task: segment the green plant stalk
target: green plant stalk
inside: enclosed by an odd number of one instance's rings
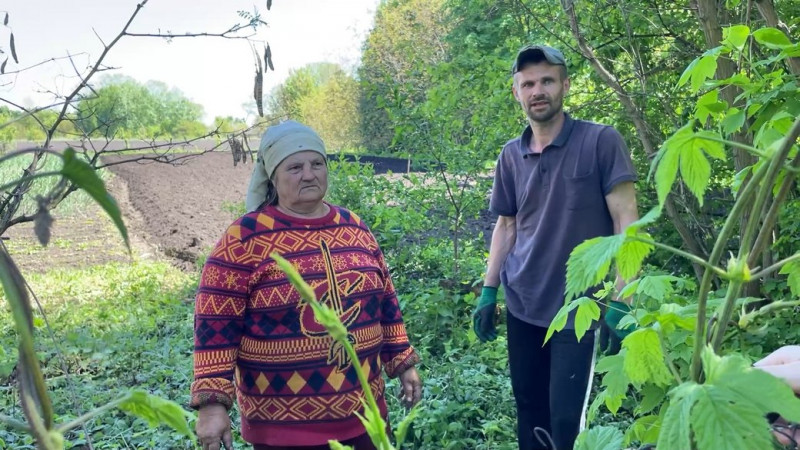
[[[800,131],[800,117],[795,122],[780,148],[772,157],[766,174],[760,184],[755,201],[751,207],[753,211],[761,211],[771,192],[785,160],[788,156]],[[732,315],[735,301],[744,282],[732,280],[729,286],[724,306],[713,337],[712,345],[713,351],[718,352],[724,339],[724,334]],[[756,218],[751,218],[747,225],[742,237],[738,258],[747,261],[748,256],[756,257],[759,255],[749,255],[758,231],[760,221]]]
[[[662,351],[666,363],[669,370],[673,376],[678,386],[683,383],[679,372],[675,366],[673,361],[669,358],[669,354],[668,350],[666,346],[663,330],[659,327],[657,331],[659,335],[659,339]]]
[[[752,146],[739,142],[729,140],[721,138],[703,136],[702,139],[720,143],[726,145],[739,148],[744,150],[756,156],[766,159],[769,157],[766,153]]]
[[[0,186],[0,192],[25,182],[30,182],[36,179],[51,176],[60,176],[63,174],[59,171],[50,171],[48,172],[43,172],[19,178],[9,183]]]
[[[367,407],[374,412],[376,417],[380,417],[380,412],[366,377],[358,363],[358,355],[352,345],[347,338],[347,330],[333,311],[326,306],[319,303],[311,287],[303,280],[301,276],[289,262],[280,256],[276,251],[269,255],[275,260],[281,270],[286,273],[291,283],[298,291],[302,299],[311,305],[316,318],[325,326],[329,333],[335,340],[343,345],[356,372],[366,399]],[[387,450],[392,448],[387,433],[381,432],[380,450]]]
[[[19,369],[20,375],[19,379],[20,391],[19,393],[21,406],[30,426],[31,433],[37,442],[39,448],[46,450],[60,450],[50,445],[49,432],[49,427],[45,423],[42,417],[38,415],[36,401],[29,391],[28,383],[30,380],[30,375],[25,371],[26,367],[22,361]],[[49,397],[38,402],[42,405],[45,401],[49,402]]]
[[[92,419],[101,415],[108,411],[116,408],[130,397],[130,393],[123,396],[106,404],[96,408],[88,412],[69,422],[60,425],[55,429],[61,433],[65,433],[72,429],[77,427]]]
[[[745,327],[754,320],[761,316],[767,315],[782,309],[792,308],[800,306],[800,299],[795,301],[778,301],[771,303],[749,313],[743,314],[740,319],[740,327],[744,328]],[[741,324],[744,320],[744,326]]]
[[[715,353],[717,353],[725,337],[725,331],[733,313],[735,302],[741,292],[744,282],[740,280],[731,280],[729,283],[722,311],[721,311],[719,319],[716,323],[717,327],[714,331],[712,341],[712,348]]]
[[[732,235],[743,211],[750,198],[754,194],[758,184],[767,172],[768,166],[763,164],[753,175],[740,194],[718,236],[708,260],[708,264],[713,264],[720,259],[728,240]],[[693,381],[700,383],[702,374],[702,354],[706,341],[705,336],[707,299],[711,286],[713,271],[706,268],[698,292],[698,307],[694,346],[691,367],[691,376]]]
[[[19,351],[19,362],[26,375],[33,384],[33,388],[39,400],[44,426],[48,429],[52,428],[53,422],[53,412],[44,379],[34,350],[32,328],[32,315],[23,279],[16,266],[6,251],[4,247],[0,247],[0,280],[3,286],[6,298],[10,305],[16,328],[20,338]],[[32,418],[27,416],[28,421],[32,423]]]
[[[671,246],[637,236],[630,236],[628,239],[649,244],[655,247],[663,249],[685,258],[711,271],[720,276],[725,276],[726,272],[722,269],[710,263],[695,255]]]
[[[27,424],[4,414],[0,413],[0,422],[1,422],[11,428],[15,429],[19,431],[25,432],[30,434],[32,432],[31,427]]]
[[[763,221],[761,229],[748,258],[748,265],[751,267],[755,266],[755,259],[759,257],[766,248],[771,234],[777,221],[779,209],[794,186],[794,182],[798,172],[789,169],[796,169],[800,167],[800,151],[786,168],[788,172],[783,180],[780,188]],[[793,142],[792,137],[787,137],[787,142]],[[800,131],[794,129],[792,131]],[[795,135],[794,139],[798,138]]]
[[[800,252],[793,255],[775,263],[772,265],[752,275],[751,278],[759,278],[768,275],[776,270],[780,269],[784,265],[796,260],[800,260]]]

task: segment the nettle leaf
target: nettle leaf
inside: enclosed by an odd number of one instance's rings
[[[723,44],[740,51],[742,50],[750,33],[749,27],[745,25],[734,25],[734,26],[723,28]]]
[[[188,437],[195,443],[195,436],[186,419],[193,416],[175,402],[161,398],[140,390],[133,390],[128,396],[120,405],[120,409],[145,420],[152,427],[162,424],[166,424],[183,435]]]
[[[753,32],[753,36],[758,43],[772,49],[782,49],[791,46],[792,44],[788,37],[778,29],[770,27],[764,27]]]
[[[697,92],[702,86],[705,81],[714,77],[717,67],[717,54],[706,54],[691,62],[681,76],[678,82],[678,87],[682,86],[691,79],[690,86],[692,92]]]
[[[656,166],[655,177],[655,181],[658,195],[659,205],[663,205],[677,177],[681,149],[673,140],[683,129],[683,128],[665,142],[660,151],[659,155],[654,162]],[[691,127],[691,124],[684,127]]]
[[[626,433],[624,443],[627,447],[632,441],[637,441],[643,444],[654,444],[658,438],[661,426],[661,417],[657,415],[648,415],[639,418],[634,422]]]
[[[790,422],[800,422],[800,403],[786,382],[751,366],[748,360],[737,354],[728,355],[720,357],[707,347],[702,355],[704,369],[707,377],[706,384],[710,384],[719,389],[726,389],[737,403],[754,411],[757,415],[762,417],[770,412],[776,412]]]
[[[618,354],[603,357],[596,363],[595,371],[599,373],[605,373],[602,380],[602,386],[606,387],[605,393],[608,395],[618,397],[616,396],[626,397],[630,382],[624,370],[624,363],[626,350],[622,349]]]
[[[745,121],[746,117],[745,111],[735,107],[732,107],[727,113],[725,117],[721,123],[723,133],[729,135],[734,133],[740,130],[743,125]]]
[[[695,118],[702,123],[705,123],[709,116],[721,113],[728,107],[727,103],[719,101],[718,96],[718,90],[714,89],[709,91],[698,99],[696,105]]]
[[[565,299],[571,299],[577,297],[589,288],[602,282],[608,274],[612,259],[624,242],[625,238],[624,234],[610,236],[598,237],[584,241],[573,249],[567,263],[566,286]]]
[[[121,212],[114,198],[109,194],[101,180],[94,169],[87,163],[78,158],[73,148],[69,147],[63,152],[63,158],[64,164],[60,173],[74,184],[88,193],[106,212],[112,219],[123,238],[126,246],[130,249],[130,245],[126,227],[123,221]]]
[[[586,297],[582,297],[574,302],[578,304],[574,322],[576,336],[579,341],[591,326],[593,321],[599,320],[601,311],[598,305],[593,299]]]
[[[692,449],[690,435],[690,417],[692,408],[697,400],[701,387],[694,383],[688,382],[682,384],[671,391],[671,402],[665,414],[656,447],[670,449]]]
[[[787,274],[788,276],[787,282],[791,292],[796,297],[800,297],[800,262],[796,261],[793,261],[786,264],[780,269],[779,274]]]
[[[637,293],[646,295],[656,300],[663,301],[667,295],[672,294],[674,290],[672,283],[682,280],[680,278],[670,275],[651,275],[642,277],[638,280]]]
[[[635,413],[640,415],[649,413],[656,407],[662,404],[666,399],[667,393],[664,388],[653,384],[646,384],[640,391],[642,397],[635,409]]]
[[[691,331],[695,329],[695,314],[688,313],[678,304],[671,303],[669,304],[662,304],[658,312],[655,316],[655,320],[658,321],[664,331],[668,333],[674,332],[675,328],[680,328]]]
[[[597,426],[585,430],[580,433],[577,438],[574,447],[575,450],[618,450],[622,448],[624,437],[623,433],[619,430],[610,426]]]
[[[753,408],[749,408],[742,404],[737,393],[707,385],[702,385],[697,397],[697,401],[691,411],[692,431],[698,448],[713,450],[744,450],[772,448],[772,439],[769,426],[763,415]]]
[[[553,333],[564,329],[568,320],[569,313],[578,306],[578,301],[582,299],[577,299],[565,303],[559,310],[551,322],[548,328],[544,342],[548,342]]]
[[[640,384],[651,382],[657,385],[668,385],[673,381],[666,366],[659,336],[653,328],[643,328],[635,331],[625,338],[622,343],[623,348],[627,349],[623,366],[626,374],[633,384]]]
[[[622,279],[629,279],[633,278],[639,273],[643,261],[655,247],[651,243],[633,240],[626,240],[616,255],[616,265]],[[638,233],[639,236],[650,239],[649,235],[645,233]]]
[[[696,197],[700,206],[703,206],[704,193],[707,187],[711,173],[711,167],[703,152],[688,146],[681,151],[680,160],[680,170],[682,178],[689,189]]]

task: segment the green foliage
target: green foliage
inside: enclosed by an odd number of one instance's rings
[[[574,447],[575,450],[616,450],[621,448],[624,436],[620,431],[613,427],[606,427],[600,426],[585,430],[579,435]]]
[[[76,123],[82,132],[91,137],[118,138],[197,137],[189,133],[205,131],[205,126],[199,122],[203,114],[202,106],[192,102],[176,89],[169,89],[164,83],[153,81],[141,84],[131,78],[119,76],[105,78],[102,87],[95,90],[96,94],[88,95],[77,104]]]
[[[338,65],[330,63],[314,63],[292,71],[284,82],[273,89],[267,100],[269,112],[274,116],[292,119],[305,123],[318,133],[330,151],[338,151],[357,148],[361,144],[360,129],[360,118],[358,111],[359,86],[356,80]]]
[[[690,382],[682,384],[672,391],[670,405],[664,417],[663,428],[657,446],[667,448],[689,448],[694,445],[704,449],[736,449],[770,448],[772,442],[769,427],[763,417],[769,412],[777,412],[791,421],[800,420],[800,402],[785,383],[760,370],[750,367],[749,362],[737,355],[720,357],[707,348],[703,356],[703,363],[707,376],[705,383],[697,384]]]
[[[61,170],[62,175],[79,188],[83,190],[91,196],[105,211],[111,218],[122,236],[126,246],[130,246],[127,230],[122,220],[121,212],[114,199],[106,190],[102,181],[93,168],[85,162],[77,158],[76,154],[72,148],[68,148],[63,152],[64,164]]]

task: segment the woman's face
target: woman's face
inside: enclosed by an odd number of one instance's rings
[[[327,190],[328,185],[327,174],[327,167],[325,157],[316,151],[307,150],[292,154],[281,162],[275,169],[274,178],[275,186],[278,196],[278,205],[284,208],[295,211],[311,211],[320,206]]]

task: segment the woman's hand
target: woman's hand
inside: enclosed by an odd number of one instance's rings
[[[411,367],[399,375],[399,379],[401,384],[401,391],[400,395],[403,406],[407,408],[410,408],[417,404],[421,399],[422,395],[422,384],[419,376],[415,368]]]
[[[800,345],[795,345],[791,346],[785,346],[778,349],[754,364],[756,368],[766,371],[774,376],[783,380],[792,388],[794,392],[800,394]]]
[[[231,421],[225,406],[218,403],[214,403],[202,407],[198,412],[198,419],[196,425],[196,432],[200,441],[203,450],[220,450],[220,444],[221,442],[226,450],[233,450],[231,428]]]

